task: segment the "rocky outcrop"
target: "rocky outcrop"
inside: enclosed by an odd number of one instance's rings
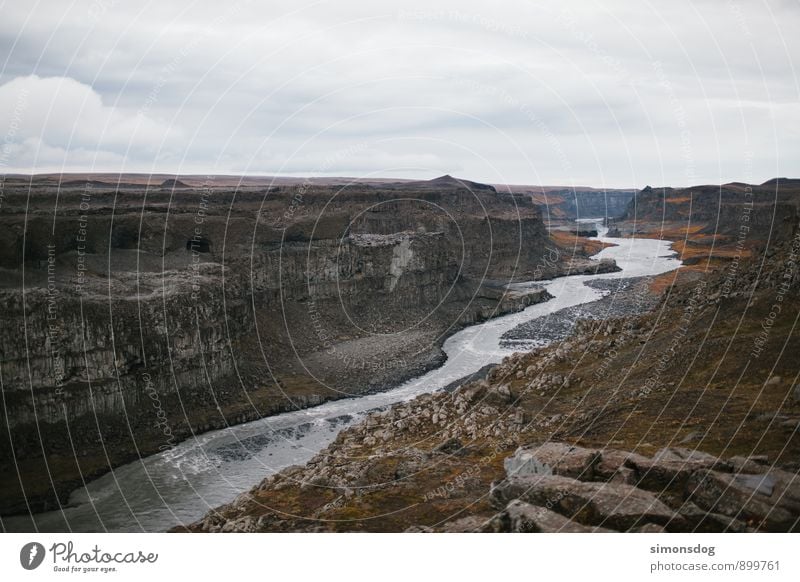
[[[501,511],[486,528],[496,531],[582,531],[578,528],[601,527],[617,531],[637,531],[645,525],[653,524],[669,531],[797,531],[800,525],[800,476],[776,468],[750,461],[745,464],[722,460],[701,451],[677,448],[663,449],[651,458],[613,449],[591,450],[560,443],[551,443],[521,449],[506,461],[507,478],[493,485],[490,494],[493,505]],[[553,512],[560,514],[562,521],[546,518]],[[543,525],[536,525],[538,520],[547,520]]]

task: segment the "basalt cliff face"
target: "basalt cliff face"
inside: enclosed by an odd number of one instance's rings
[[[534,202],[540,209],[546,224],[551,225],[566,223],[570,224],[577,219],[606,218],[617,218],[624,215],[637,192],[633,189],[602,189],[583,187],[576,187],[572,188],[548,186],[497,185],[498,191],[509,191],[517,194],[530,196]]]
[[[199,432],[393,385],[441,362],[441,342],[457,328],[547,299],[545,291],[506,292],[505,282],[552,277],[568,268],[596,268],[565,253],[548,235],[532,200],[447,176],[434,181],[328,186],[309,181],[273,186],[246,181],[246,187],[215,186],[215,179],[115,184],[105,178],[57,182],[54,178],[5,180],[0,223],[0,298],[4,310],[0,332],[3,402],[0,509],[4,513],[57,507],[74,487],[120,463],[173,446],[176,442]]]
[[[795,223],[796,213],[797,180],[784,180],[780,187],[778,178],[759,185],[732,183],[721,185],[704,185],[687,188],[657,188],[647,187],[639,192],[619,220],[628,223],[629,228],[645,232],[660,224],[668,228],[680,225],[686,228],[688,233],[722,237],[737,237],[745,229],[751,239],[767,241],[772,233],[773,238],[787,237]]]

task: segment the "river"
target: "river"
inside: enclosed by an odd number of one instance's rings
[[[119,467],[72,493],[68,505],[59,510],[33,515],[2,518],[6,531],[79,532],[127,531],[161,531],[197,520],[210,509],[227,502],[255,485],[268,475],[291,465],[304,463],[329,444],[342,429],[358,421],[368,412],[436,390],[502,359],[515,350],[500,348],[500,336],[520,324],[572,306],[598,300],[608,293],[585,285],[584,281],[656,275],[676,269],[680,264],[669,247],[671,242],[647,239],[621,239],[604,237],[606,229],[600,228],[598,239],[617,245],[603,249],[593,258],[614,258],[622,270],[614,273],[563,277],[537,284],[545,287],[554,298],[521,311],[466,328],[450,337],[442,346],[448,358],[442,367],[385,392],[327,403],[309,409],[281,414],[225,429],[206,433],[185,441],[172,449]],[[529,345],[542,344],[533,338]]]

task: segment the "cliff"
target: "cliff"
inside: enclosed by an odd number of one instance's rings
[[[601,218],[616,218],[624,215],[637,191],[633,189],[602,189],[583,187],[526,186],[516,185],[497,185],[498,190],[513,192],[519,195],[529,196],[539,208],[547,225],[556,224],[573,224],[576,219]]]
[[[446,177],[429,182],[329,186],[312,183],[215,187],[214,179],[147,185],[86,179],[59,183],[50,178],[7,183],[0,221],[0,292],[4,324],[0,330],[3,390],[1,512],[55,508],[75,487],[121,463],[167,448],[192,435],[280,412],[391,386],[441,363],[443,339],[460,327],[548,299],[540,290],[522,294],[504,291],[504,282],[554,276],[568,267],[569,259],[547,235],[539,212],[529,199],[496,192],[495,188]]]

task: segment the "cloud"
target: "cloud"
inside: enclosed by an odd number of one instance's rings
[[[477,180],[630,186],[655,183],[713,182],[800,174],[796,124],[800,84],[793,64],[800,47],[796,31],[800,15],[791,2],[768,7],[739,0],[722,3],[683,0],[657,5],[611,0],[546,4],[514,0],[495,5],[469,0],[363,2],[354,0],[274,0],[268,3],[238,0],[222,5],[206,0],[138,5],[108,0],[67,3],[48,0],[5,8],[0,27],[0,47],[10,57],[0,75],[0,132],[10,124],[21,90],[28,91],[27,110],[9,147],[9,168],[40,171],[45,163],[63,163],[67,169],[190,171],[315,174],[326,159],[362,141],[370,147],[326,167],[327,173],[343,175],[385,170],[423,177],[456,172]]]
[[[62,164],[69,168],[78,167],[89,168],[98,163],[104,165],[109,162],[120,164],[127,153],[133,156],[156,153],[160,147],[175,137],[176,130],[157,123],[141,111],[129,111],[104,104],[100,95],[90,87],[71,78],[57,77],[41,78],[36,75],[17,78],[0,86],[0,127],[14,127],[13,135],[7,140],[10,152],[8,165],[16,167],[53,167]]]

